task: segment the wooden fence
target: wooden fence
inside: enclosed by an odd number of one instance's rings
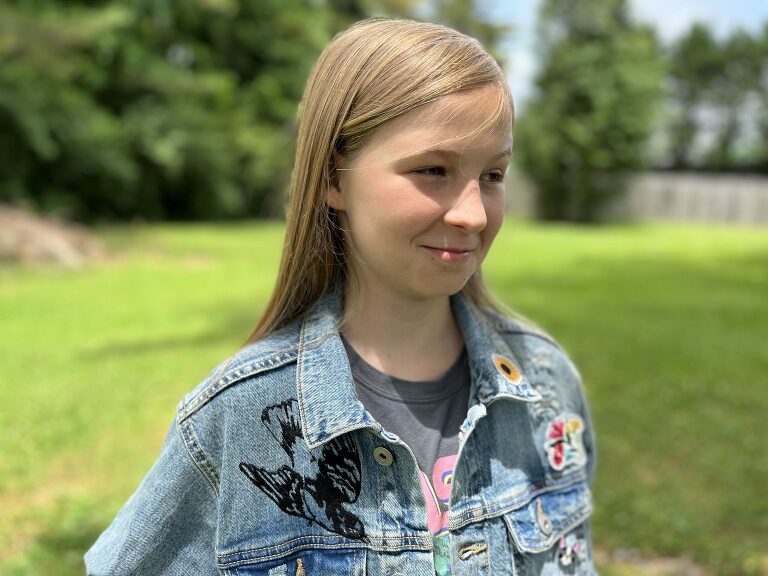
[[[640,220],[664,220],[694,222],[712,222],[731,223],[735,225],[768,226],[768,177],[762,176],[707,173],[683,173],[649,172],[636,175],[625,197],[617,200],[607,210],[608,215],[617,219]],[[521,217],[531,217],[534,213],[535,187],[521,175],[513,171],[508,190],[508,210],[510,214]]]

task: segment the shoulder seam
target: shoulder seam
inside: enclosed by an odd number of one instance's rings
[[[506,329],[502,332],[505,334],[514,335],[525,335],[534,337],[546,342],[552,345],[559,350],[563,351],[562,347],[553,339],[545,334],[540,332],[524,330],[512,330]]]
[[[525,334],[537,337],[541,339],[549,342],[559,348],[560,348],[555,339],[542,329],[528,321],[522,321],[525,319],[519,319],[510,317],[498,311],[486,308],[482,310],[487,321],[489,321],[497,332],[508,334]]]
[[[177,410],[177,418],[181,423],[207,403],[220,392],[231,385],[262,372],[273,369],[294,361],[298,356],[298,348],[281,351],[275,354],[249,362],[237,367],[215,379],[187,404],[185,403],[180,404]]]
[[[187,420],[183,422],[177,422],[178,432],[189,456],[195,466],[207,481],[213,490],[215,496],[218,497],[220,480],[219,475],[210,459],[197,438],[191,422]]]

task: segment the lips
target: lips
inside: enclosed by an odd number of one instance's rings
[[[471,252],[475,250],[474,248],[470,247],[438,247],[426,245],[423,245],[423,247],[430,250],[445,251],[455,253],[462,253]]]
[[[427,244],[422,244],[423,247],[432,250],[444,250],[447,252],[454,252],[460,254],[463,252],[472,252],[477,248],[470,246],[430,246]]]
[[[432,255],[443,262],[452,262],[459,263],[464,262],[470,259],[474,253],[474,248],[454,247],[445,248],[441,247],[435,247],[424,245],[423,248]]]

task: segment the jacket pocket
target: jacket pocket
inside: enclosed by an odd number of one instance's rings
[[[330,574],[342,576],[365,576],[366,550],[358,547],[358,549],[306,549],[298,553],[278,558],[271,558],[253,559],[225,567],[220,567],[222,574],[229,576],[325,576]]]
[[[595,574],[592,560],[590,536],[588,519],[592,512],[592,500],[588,485],[584,482],[578,482],[568,486],[541,493],[525,505],[503,515],[512,545],[513,558],[517,575],[564,574],[591,575]]]

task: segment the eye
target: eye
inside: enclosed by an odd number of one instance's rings
[[[493,171],[484,174],[481,176],[481,180],[491,183],[497,184],[499,183],[503,183],[505,174],[501,171]]]
[[[421,168],[414,171],[416,173],[425,175],[430,176],[445,176],[446,172],[445,168],[440,166],[431,166],[427,167]]]

